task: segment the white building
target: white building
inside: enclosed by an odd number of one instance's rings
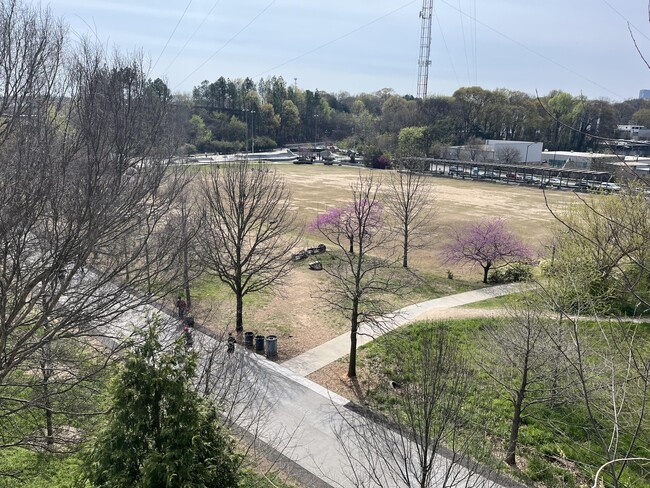
[[[550,151],[546,150],[541,154],[542,163],[547,163],[551,166],[560,168],[573,169],[585,169],[590,170],[599,164],[622,162],[622,157],[612,154],[605,154],[589,152],[559,151]]]
[[[486,145],[493,148],[494,160],[514,164],[539,164],[541,161],[541,157],[543,149],[543,142],[497,140],[487,140]]]

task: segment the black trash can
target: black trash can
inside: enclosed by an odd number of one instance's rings
[[[255,333],[250,331],[244,333],[244,344],[246,348],[250,348],[252,349],[254,345],[254,341]]]
[[[277,355],[277,337],[274,335],[270,335],[266,337],[266,357],[276,357]]]
[[[261,335],[256,335],[255,338],[255,351],[259,352],[263,352],[264,350],[264,346],[265,336]]]

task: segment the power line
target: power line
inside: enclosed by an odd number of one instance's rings
[[[477,19],[476,0],[472,0],[473,13],[474,21],[472,26],[473,28],[473,56],[474,72],[474,76],[475,84],[478,85],[478,64],[477,60],[478,56],[477,30],[476,17]]]
[[[475,18],[474,17],[475,22],[485,28],[510,41],[529,52],[551,63],[576,76],[584,80],[621,99],[625,99],[626,98],[614,92],[595,81],[590,79],[574,70],[531,48],[500,31]],[[471,16],[463,12],[445,0],[438,0],[441,2],[464,15],[470,17]]]
[[[438,14],[435,15],[439,29],[448,58],[450,64],[455,78],[458,85],[461,85],[460,79],[456,70],[451,53],[448,46],[440,20]]]
[[[467,46],[463,16],[465,15],[462,9],[461,4],[461,0],[458,0],[458,8],[456,8],[460,15],[461,30],[463,43],[463,50],[465,57],[465,63],[467,74],[468,84],[472,85],[472,80],[471,76],[469,59],[467,50]]]
[[[627,24],[631,25],[634,29],[636,31],[649,41],[650,39],[642,30],[641,30],[637,27],[630,21],[619,11],[606,0],[603,0],[604,3],[619,16],[624,20],[625,20]],[[649,7],[650,9],[650,4]]]
[[[245,25],[225,43],[217,50],[211,55],[195,69],[191,72],[182,80],[174,87],[174,90],[184,83],[188,79],[200,69],[204,66],[226,47],[235,39],[245,30],[251,25],[262,15],[274,4],[276,3],[276,0],[272,0],[269,4],[254,16],[252,20]]]
[[[168,38],[166,43],[162,50],[158,56],[151,69],[150,72],[155,68],[158,62],[168,46],[177,29],[184,17],[187,11],[193,0],[189,0],[187,5],[181,16],[177,22],[172,32]]]
[[[217,0],[212,7],[204,17],[198,26],[193,32],[182,47],[175,56],[164,71],[165,75],[167,73],[176,60],[201,28],[215,9],[220,2],[220,0]]]
[[[317,51],[364,29],[369,26],[374,24],[383,19],[413,4],[419,0],[413,0],[383,15],[372,20],[365,24],[329,41],[290,59],[254,76],[255,78],[260,77],[279,68],[291,63]]]

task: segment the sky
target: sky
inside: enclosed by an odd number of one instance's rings
[[[256,82],[263,77],[282,76],[287,83],[303,89],[360,94],[390,88],[400,95],[417,94],[418,57],[420,49],[422,0],[52,0],[47,4],[56,16],[64,18],[74,39],[89,35],[110,50],[142,51],[147,61],[150,78],[163,78],[174,93],[188,93],[205,79],[212,82],[221,76],[232,79],[250,77]],[[650,70],[641,55],[650,61],[650,26],[647,0],[433,0],[432,40],[427,95],[452,95],[459,87],[478,86],[488,89],[504,88],[543,95],[555,89],[594,99],[607,99],[615,102],[638,97],[640,89],[650,89]]]

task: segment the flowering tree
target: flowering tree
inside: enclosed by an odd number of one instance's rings
[[[348,377],[356,377],[356,353],[358,328],[361,322],[376,323],[376,319],[388,311],[389,307],[385,300],[386,295],[396,291],[401,285],[390,270],[395,260],[390,258],[390,249],[386,249],[386,244],[392,243],[392,235],[382,224],[380,203],[377,199],[380,185],[370,177],[359,177],[358,182],[352,188],[352,202],[348,207],[334,208],[318,216],[311,224],[310,229],[318,232],[331,244],[335,252],[331,253],[332,263],[323,269],[332,280],[320,290],[320,297],[333,309],[340,312],[345,318],[350,320],[350,354]]]
[[[475,222],[466,227],[454,230],[453,238],[444,251],[447,262],[454,263],[468,263],[478,265],[484,270],[483,283],[488,283],[488,274],[490,270],[505,266],[514,262],[528,262],[532,260],[533,255],[531,250],[507,228],[504,220],[500,218],[495,218],[482,222]]]
[[[355,239],[360,245],[363,237],[369,237],[377,231],[381,222],[382,207],[378,202],[367,199],[356,201],[345,207],[338,207],[332,208],[317,216],[309,226],[309,230],[325,234],[328,240],[335,239],[338,246],[342,248],[347,247],[348,253],[353,254],[355,247]],[[358,233],[362,228],[362,234]]]

